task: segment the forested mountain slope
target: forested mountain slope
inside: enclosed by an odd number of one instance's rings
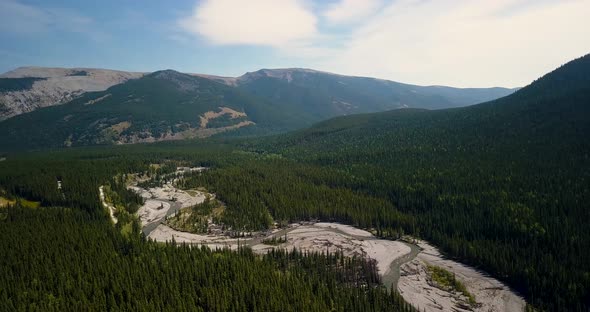
[[[271,103],[275,111],[279,110],[288,116],[288,121],[274,120],[275,124],[290,130],[307,126],[327,118],[354,113],[373,112],[404,107],[437,108],[453,107],[469,105],[500,97],[512,93],[514,89],[498,88],[463,89],[439,86],[423,87],[370,78],[345,76],[305,69],[264,69],[235,78],[200,74],[188,74],[199,79],[203,78],[223,84],[257,98],[257,101]],[[32,111],[44,107],[64,104],[90,92],[101,91],[118,84],[147,75],[147,73],[126,72],[111,70],[76,68],[21,67],[0,76],[0,120]],[[271,115],[275,114],[272,109],[265,113]],[[126,99],[119,99],[122,105]],[[115,118],[120,116],[109,116]]]
[[[185,176],[182,183],[185,188],[203,187],[224,202],[238,229],[265,229],[274,221],[282,223],[313,219],[337,221],[373,230],[378,236],[394,239],[406,233],[426,239],[444,249],[448,255],[489,272],[521,292],[530,303],[547,310],[586,311],[589,305],[590,271],[587,255],[590,245],[587,222],[590,215],[586,203],[590,201],[588,143],[589,56],[585,56],[561,68],[505,99],[470,107],[436,111],[409,109],[336,118],[300,132],[255,140],[190,142],[186,141],[112,147],[91,147],[23,154],[7,153],[0,162],[0,196],[39,201],[42,207],[35,212],[0,211],[0,222],[6,222],[2,248],[7,271],[0,275],[7,291],[0,294],[0,302],[17,306],[31,302],[44,308],[56,299],[55,307],[90,304],[97,309],[121,304],[131,309],[170,302],[173,308],[193,307],[207,310],[252,304],[261,309],[299,304],[298,297],[314,304],[303,309],[324,311],[334,306],[335,311],[406,309],[399,298],[377,287],[363,291],[340,283],[337,265],[319,275],[315,273],[332,260],[320,257],[301,267],[300,256],[280,257],[261,263],[246,252],[240,255],[204,252],[195,249],[163,247],[143,242],[130,242],[120,235],[118,227],[109,233],[106,213],[98,198],[98,186],[111,182],[114,175],[152,170],[152,165],[175,160],[187,165],[210,167],[205,173]],[[46,208],[59,205],[85,213],[79,216],[46,215]],[[179,264],[198,262],[213,273],[207,278],[199,268],[187,273]],[[93,285],[85,283],[78,272],[92,268]],[[54,278],[57,266],[63,273],[54,284],[41,284],[37,281]],[[43,237],[66,240],[61,246],[46,244]],[[151,285],[167,285],[171,292],[157,293]],[[235,265],[241,269],[224,276],[223,268]],[[235,280],[245,281],[231,291],[226,286]],[[190,293],[197,294],[188,302],[176,299]],[[40,269],[30,271],[23,263],[32,263]],[[11,273],[13,268],[24,274],[22,279]],[[28,237],[22,245],[15,237]],[[56,265],[45,259],[52,259],[59,254]],[[34,250],[29,262],[21,261]],[[109,272],[109,278],[96,278]],[[31,233],[42,234],[32,240]],[[190,282],[203,279],[205,284]],[[206,290],[213,288],[217,296]],[[63,187],[56,188],[58,179]]]
[[[104,91],[88,93],[67,104],[41,109],[28,114],[20,115],[0,123],[0,131],[4,134],[0,140],[0,149],[57,147],[98,144],[115,144],[159,141],[206,137],[219,133],[245,127],[260,127],[274,130],[288,128],[296,119],[284,110],[280,112],[266,101],[252,98],[236,89],[210,80],[167,70],[153,73],[112,87]]]
[[[497,100],[464,108],[433,111],[415,109],[397,110],[381,113],[349,116],[337,118],[320,123],[311,128],[280,137],[276,142],[285,148],[309,148],[314,151],[350,150],[351,153],[365,154],[369,151],[355,147],[369,148],[372,153],[375,148],[393,151],[400,149],[419,151],[427,147],[427,151],[435,151],[439,153],[438,157],[465,151],[481,153],[490,155],[510,150],[517,154],[543,150],[549,153],[537,156],[543,158],[562,155],[562,148],[572,148],[579,152],[587,150],[589,142],[586,138],[590,127],[590,56],[585,56],[563,66],[511,95]],[[515,160],[526,161],[530,160],[509,156]],[[371,160],[385,161],[377,156]]]
[[[434,111],[407,109],[381,113],[340,117],[319,124],[311,128],[250,146],[253,150],[262,153],[271,152],[312,165],[320,165],[341,171],[342,175],[330,178],[331,187],[347,187],[386,199],[410,219],[402,227],[441,246],[451,255],[477,265],[506,281],[520,291],[535,305],[553,310],[563,309],[571,311],[586,310],[590,305],[590,265],[587,252],[590,248],[589,220],[590,180],[590,55],[586,55],[557,69],[510,96],[494,101],[465,108]]]
[[[512,93],[514,89],[498,88],[470,88],[464,89],[439,86],[419,86],[372,78],[347,76],[306,69],[263,69],[258,71],[246,74],[226,83],[232,84],[257,96],[272,100],[275,105],[287,108],[298,108],[301,115],[306,116],[306,120],[310,123],[341,115],[384,111],[397,108],[418,108],[435,109],[457,107],[475,104],[498,98]]]
[[[209,76],[203,77],[168,70],[157,72],[119,84],[100,92],[87,92],[66,104],[47,108],[20,115],[0,123],[0,130],[5,134],[0,140],[0,150],[41,148],[101,144],[119,144],[200,138],[222,133],[257,135],[277,133],[300,128],[331,117],[358,112],[380,111],[400,107],[443,107],[472,104],[483,98],[496,97],[508,93],[510,89],[456,89],[444,87],[420,87],[373,79],[342,76],[307,70],[265,70],[228,80]],[[0,79],[0,85],[7,89],[30,89],[46,78],[28,78]]]

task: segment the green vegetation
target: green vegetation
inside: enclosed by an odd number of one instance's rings
[[[16,200],[12,199],[8,199],[0,196],[0,208],[3,207],[5,207],[9,205],[14,205],[16,202]]]
[[[27,90],[31,89],[35,81],[45,80],[45,78],[26,77],[24,78],[0,78],[0,92],[20,91]]]
[[[85,212],[75,209],[49,208],[32,210],[23,208],[9,208],[8,218],[0,222],[0,251],[0,305],[4,311],[62,311],[66,310],[109,311],[127,310],[140,311],[403,311],[412,311],[397,294],[389,293],[384,287],[378,286],[379,281],[374,264],[357,258],[346,258],[339,254],[305,254],[295,251],[289,253],[276,251],[263,257],[255,256],[249,249],[212,251],[206,248],[192,248],[186,245],[160,244],[134,239],[124,239],[105,219],[97,219]]]
[[[122,174],[112,179],[109,184],[104,186],[105,199],[115,207],[118,213],[122,213],[125,212],[129,214],[135,214],[139,208],[143,203],[143,199],[137,194],[131,191],[126,188],[126,178],[124,174]]]
[[[199,116],[208,111],[217,111],[219,107],[228,107],[247,114],[247,116],[234,119],[224,116],[211,120],[207,128],[216,128],[234,125],[242,121],[251,121],[256,124],[218,134],[225,137],[267,135],[302,128],[324,119],[346,114],[381,111],[405,106],[431,108],[463,106],[509,94],[512,90],[499,88],[491,89],[459,89],[439,87],[421,87],[366,78],[348,77],[321,73],[293,72],[291,81],[267,77],[241,79],[238,87],[231,87],[208,79],[166,70],[152,73],[141,78],[128,81],[100,92],[88,92],[66,104],[41,109],[0,122],[0,151],[8,150],[91,145],[105,145],[156,140],[175,135],[175,138],[194,138],[200,122]],[[129,123],[129,127],[118,129],[121,123]],[[12,88],[13,82],[5,82],[6,88]],[[84,70],[72,75],[83,75]]]
[[[513,90],[500,88],[478,89],[461,89],[446,87],[427,87],[411,85],[371,78],[344,76],[315,71],[292,69],[282,70],[263,70],[245,75],[238,81],[240,89],[256,96],[271,100],[274,105],[299,117],[306,125],[329,118],[343,115],[382,111],[405,107],[435,109],[464,106],[479,103],[510,94]]]
[[[40,202],[36,201],[31,201],[26,199],[18,198],[17,197],[15,205],[16,204],[17,204],[23,207],[30,208],[37,208],[40,206]]]
[[[204,234],[210,233],[208,232],[209,221],[218,225],[223,224],[224,214],[225,208],[222,203],[215,199],[211,199],[208,195],[203,203],[198,204],[192,207],[183,209],[174,216],[167,219],[166,224],[172,228],[181,231],[193,233]]]
[[[278,153],[310,168],[301,178],[334,189],[344,188],[383,200],[406,219],[382,215],[376,220],[368,219],[374,227],[390,227],[397,222],[404,231],[423,237],[440,247],[449,255],[482,268],[517,289],[534,305],[543,309],[581,311],[590,306],[590,262],[585,251],[590,249],[590,237],[587,225],[590,214],[586,204],[590,199],[590,143],[587,139],[590,125],[590,54],[562,67],[506,98],[466,108],[439,111],[401,110],[384,113],[342,117],[321,123],[310,129],[244,146],[260,153]],[[365,223],[349,209],[340,213],[337,219],[360,225]],[[259,170],[266,175],[273,171],[268,169]]]
[[[0,164],[0,186],[8,195],[39,201],[43,207],[62,206],[70,209],[15,210],[7,215],[0,238],[1,269],[16,268],[18,273],[0,272],[0,301],[10,307],[24,303],[48,304],[50,296],[99,305],[111,301],[131,307],[143,306],[149,294],[156,305],[170,301],[173,307],[190,298],[190,308],[212,310],[242,306],[271,310],[289,306],[328,311],[334,303],[336,310],[385,309],[395,305],[396,295],[386,294],[378,287],[347,287],[374,284],[373,274],[363,274],[363,279],[334,277],[344,265],[323,265],[332,262],[326,258],[274,255],[263,262],[246,250],[237,253],[202,251],[142,242],[136,229],[126,230],[127,238],[108,225],[106,213],[98,201],[98,186],[110,183],[113,188],[121,174],[137,172],[161,180],[174,170],[176,163],[212,168],[201,174],[187,174],[178,184],[185,189],[204,187],[226,205],[223,222],[237,230],[268,229],[274,220],[289,221],[316,219],[342,222],[373,230],[380,236],[396,238],[406,233],[429,240],[451,257],[473,265],[497,277],[519,291],[534,307],[546,310],[586,311],[590,305],[590,263],[586,254],[590,247],[588,226],[590,194],[590,141],[590,56],[585,56],[560,68],[507,98],[466,108],[436,111],[410,109],[337,118],[296,133],[253,140],[209,140],[202,142],[182,142],[129,146],[84,148],[11,155]],[[20,223],[42,228],[46,224],[55,234],[36,231]],[[79,271],[96,279],[86,287]],[[38,271],[23,269],[27,262],[40,266]],[[54,263],[46,260],[56,254],[66,257]],[[58,279],[58,287],[38,282]],[[372,263],[360,262],[351,268],[370,267]],[[134,200],[117,191],[123,203]],[[159,295],[160,284],[172,289]],[[200,270],[215,274],[209,281]],[[56,189],[56,180],[63,181],[63,189]],[[69,276],[63,283],[54,274]],[[22,269],[22,282],[14,281]],[[312,264],[303,268],[299,267],[306,260]],[[74,214],[73,220],[59,214]],[[293,300],[295,292],[303,301]],[[157,169],[150,164],[163,163]],[[317,276],[315,270],[327,270]],[[207,284],[189,283],[205,280]]]
[[[241,160],[222,145],[190,147],[179,144],[158,145],[118,147],[112,149],[94,148],[23,154],[0,163],[0,183],[7,193],[40,200],[44,208],[33,210],[10,206],[3,215],[0,236],[0,290],[0,305],[9,311],[27,307],[32,310],[59,311],[66,309],[110,310],[171,310],[212,311],[239,310],[268,311],[281,310],[324,311],[328,310],[345,311],[358,310],[411,311],[397,294],[392,294],[380,286],[374,264],[360,259],[349,259],[342,256],[276,252],[264,257],[255,256],[247,249],[234,252],[165,245],[143,241],[138,227],[127,229],[113,227],[98,199],[98,186],[109,185],[109,198],[123,207],[133,207],[137,200],[120,192],[126,180],[122,173],[129,172],[165,176],[172,161],[165,161],[163,166],[151,166],[160,160],[172,159],[195,166],[223,166]],[[61,191],[55,186],[56,176],[63,184]],[[56,205],[64,205],[71,208],[50,208]]]
[[[448,255],[486,270],[521,292],[534,306],[550,310],[562,309],[583,310],[590,305],[590,265],[584,252],[590,248],[590,238],[586,221],[590,216],[585,204],[590,201],[590,168],[588,135],[590,128],[590,55],[566,65],[507,98],[467,108],[440,111],[402,110],[378,114],[350,116],[333,119],[297,133],[242,143],[242,147],[255,154],[236,165],[219,167],[185,182],[189,185],[204,185],[228,204],[228,211],[236,209],[247,227],[265,227],[264,212],[268,210],[276,220],[296,220],[316,218],[347,223],[366,228],[375,228],[380,236],[397,237],[404,233],[420,236],[440,246]],[[275,153],[283,156],[271,160],[265,157]]]
[[[204,186],[227,205],[224,219],[224,223],[238,230],[261,230],[269,228],[273,220],[286,220],[293,222],[318,218],[324,220],[351,223],[364,228],[379,225],[381,235],[397,238],[402,232],[401,222],[410,223],[409,219],[400,214],[389,201],[353,190],[345,185],[336,185],[337,179],[346,178],[340,170],[296,162],[291,160],[276,158],[255,157],[248,154],[231,154],[235,159],[229,160],[228,165],[211,169],[202,174],[187,175],[179,184],[182,188],[194,188],[198,186]]]
[[[456,279],[454,274],[440,267],[429,265],[428,264],[427,268],[429,275],[433,281],[439,287],[445,290],[449,291],[459,292],[463,294],[467,298],[470,305],[474,307],[477,303],[474,298],[472,294],[468,292],[466,288],[461,282]]]
[[[293,129],[294,125],[288,114],[280,111],[264,100],[254,98],[234,88],[203,78],[191,76],[171,71],[159,71],[138,79],[130,80],[101,92],[90,92],[66,104],[41,109],[0,122],[0,150],[5,151],[46,147],[56,147],[104,144],[113,144],[119,141],[126,142],[134,142],[152,137],[157,139],[191,129],[201,128],[199,116],[208,111],[216,111],[220,107],[228,107],[238,111],[244,111],[263,133]],[[129,126],[117,130],[117,126],[123,123]],[[260,130],[243,130],[249,132],[255,132]],[[218,124],[224,124],[223,118]]]
[[[287,241],[287,234],[284,234],[286,235],[277,238],[276,236],[262,240],[262,243],[267,245],[276,246],[281,245],[279,244],[286,243]]]
[[[127,178],[124,173],[113,178],[110,182],[103,186],[103,190],[105,197],[105,201],[115,207],[115,211],[114,215],[117,219],[116,227],[125,237],[129,237],[140,231],[141,225],[139,218],[135,214],[144,201],[139,195],[126,188],[127,184]]]
[[[40,206],[40,202],[36,201],[31,201],[23,198],[11,196],[6,197],[0,196],[0,208],[9,206],[17,205],[28,208],[37,208]]]

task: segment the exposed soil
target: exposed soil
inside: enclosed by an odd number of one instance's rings
[[[403,298],[421,311],[514,311],[523,311],[526,303],[523,299],[499,281],[473,268],[458,262],[444,258],[435,247],[423,241],[418,241],[417,245],[422,249],[415,259],[401,266],[401,274],[398,285],[398,289]],[[445,290],[432,283],[426,265],[432,265],[440,267],[454,274],[456,279],[460,281],[474,297],[477,304],[471,307],[466,298],[459,293]]]
[[[219,107],[220,111],[219,112],[209,111],[200,116],[200,128],[202,129],[206,129],[208,122],[213,119],[220,117],[223,115],[230,115],[230,118],[234,119],[236,118],[243,117],[247,117],[246,113],[242,112],[239,112],[227,107]]]

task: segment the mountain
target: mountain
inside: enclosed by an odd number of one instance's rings
[[[372,78],[345,76],[307,69],[264,69],[249,73],[232,80],[224,79],[223,82],[236,86],[254,95],[268,99],[282,107],[295,107],[300,108],[300,113],[306,117],[310,122],[315,122],[336,116],[389,110],[399,108],[418,108],[435,109],[465,106],[483,102],[505,96],[513,92],[513,89],[499,88],[471,88],[465,89],[437,86],[431,86],[425,87]]]
[[[509,94],[510,89],[457,89],[445,87],[420,87],[369,78],[349,77],[304,69],[262,70],[235,78],[195,74],[184,74],[169,70],[147,74],[81,69],[22,68],[6,74],[0,80],[4,114],[9,117],[20,111],[35,110],[29,113],[17,115],[0,123],[0,129],[5,134],[0,140],[0,148],[7,150],[17,147],[30,148],[57,147],[100,144],[120,144],[201,138],[221,133],[248,135],[269,134],[302,128],[331,117],[355,113],[379,111],[402,107],[421,107],[436,108],[471,104],[483,99]],[[55,105],[50,108],[34,110],[40,107],[58,103],[74,98],[66,104]]]
[[[507,95],[515,90],[502,88],[462,89],[446,87],[423,87],[370,78],[351,77],[304,69],[264,69],[235,78],[200,74],[189,74],[211,80],[252,93],[266,100],[274,102],[278,108],[287,110],[302,120],[302,125],[310,125],[314,122],[341,115],[354,113],[373,112],[405,107],[440,108],[470,105]],[[38,108],[67,103],[87,92],[101,91],[131,79],[142,77],[145,73],[127,72],[101,69],[22,67],[0,75],[0,121],[22,113],[30,112]]]
[[[329,180],[330,189],[349,188],[386,199],[408,220],[380,218],[381,224],[400,224],[404,231],[418,235],[442,247],[449,256],[476,265],[506,282],[524,295],[529,303],[548,311],[583,311],[590,307],[590,264],[587,253],[590,248],[590,233],[588,229],[590,193],[590,55],[586,55],[559,68],[509,96],[470,107],[439,110],[408,109],[340,117],[319,123],[311,128],[246,145],[257,153],[276,154],[308,164],[325,166],[342,172],[340,176],[317,177],[313,181]]]
[[[342,136],[347,136],[345,146],[352,145],[356,138],[361,142],[366,139],[365,134],[372,133],[388,141],[397,143],[402,132],[414,132],[421,135],[421,140],[430,141],[441,140],[438,144],[468,144],[475,149],[480,147],[475,144],[485,143],[492,147],[525,143],[521,148],[541,148],[556,153],[555,147],[570,144],[588,144],[587,140],[581,140],[590,130],[590,56],[586,55],[563,66],[510,95],[493,101],[462,108],[435,110],[411,109],[339,117],[319,123],[312,127],[287,136],[288,140],[299,147],[315,145],[317,139],[336,139]],[[328,151],[331,147],[321,143],[316,146]],[[403,140],[408,144],[414,144],[413,141]]]
[[[143,73],[128,72],[102,69],[76,68],[67,69],[62,68],[26,67],[22,67],[0,75],[0,121],[19,114],[30,112],[42,107],[63,104],[87,92],[102,91],[114,85],[122,83],[128,80],[141,77]]]
[[[66,104],[39,109],[33,112],[16,116],[0,123],[0,132],[4,133],[0,141],[1,148],[6,149],[17,147],[35,148],[103,144],[113,144],[134,143],[207,137],[225,131],[251,127],[280,129],[280,126],[274,126],[278,121],[288,126],[290,122],[289,116],[279,112],[264,100],[254,99],[237,89],[203,78],[180,73],[170,70],[163,70],[121,83],[101,92],[89,92]]]

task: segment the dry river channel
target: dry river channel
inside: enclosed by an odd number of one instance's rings
[[[312,222],[304,222],[291,224],[286,227],[262,232],[247,233],[246,237],[236,238],[221,234],[199,234],[176,231],[165,224],[166,218],[174,215],[182,209],[203,201],[207,194],[200,192],[196,194],[180,190],[170,184],[159,188],[143,189],[136,186],[131,187],[146,199],[146,204],[140,208],[138,213],[142,222],[142,232],[147,238],[161,242],[169,242],[173,240],[180,244],[205,245],[211,248],[229,248],[234,250],[242,246],[249,246],[255,253],[263,254],[274,248],[280,248],[288,250],[296,249],[311,252],[341,252],[346,256],[361,256],[375,260],[383,285],[388,288],[395,287],[405,300],[421,311],[499,311],[524,311],[525,301],[508,287],[485,273],[456,261],[447,258],[439,252],[437,248],[424,241],[408,238],[414,245],[400,240],[394,241],[379,238],[367,231],[338,223]],[[440,267],[455,275],[457,279],[463,283],[471,295],[475,298],[476,304],[469,303],[466,296],[459,292],[442,288],[432,283],[428,270],[429,265]],[[286,241],[275,246],[264,244],[263,240],[286,237]]]

